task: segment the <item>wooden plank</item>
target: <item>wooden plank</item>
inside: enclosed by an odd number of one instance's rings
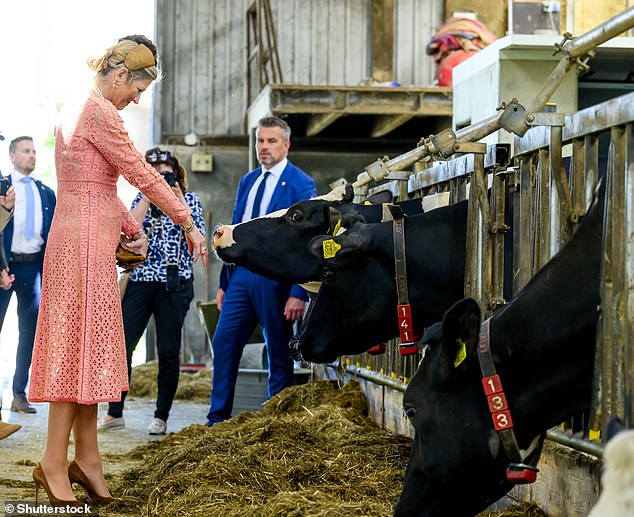
[[[327,113],[325,114],[320,114],[314,115],[310,117],[307,126],[306,133],[309,137],[317,135],[343,115],[340,113]]]
[[[400,114],[398,115],[387,115],[379,116],[374,122],[370,137],[377,138],[384,136],[413,118],[415,116],[411,114]]]
[[[212,104],[214,91],[208,87],[211,78],[209,53],[211,48],[210,39],[212,33],[210,19],[209,4],[202,2],[194,2],[192,16],[192,34],[194,49],[191,59],[194,80],[192,81],[193,95],[189,96],[193,122],[191,130],[199,134],[204,134],[211,123]]]
[[[394,27],[394,0],[372,0],[372,77],[377,81],[381,82],[393,80]]]
[[[328,8],[327,51],[327,84],[340,84],[345,83],[345,71],[347,60],[347,54],[348,50],[345,43],[345,23],[349,1],[333,0],[328,0]]]
[[[193,98],[192,69],[193,42],[192,38],[191,15],[193,8],[191,0],[175,0],[174,18],[175,50],[171,70],[166,70],[166,76],[165,80],[174,82],[175,86],[173,110],[174,122],[171,132],[185,134],[192,130],[192,118],[191,99]]]
[[[312,0],[311,5],[312,12],[311,15],[313,22],[312,26],[313,42],[311,49],[311,84],[320,85],[330,84],[328,73],[329,49],[329,31],[328,0]]]

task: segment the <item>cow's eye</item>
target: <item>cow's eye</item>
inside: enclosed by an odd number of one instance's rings
[[[416,416],[416,409],[412,407],[410,407],[406,409],[405,412],[409,420],[413,422]]]
[[[302,220],[303,218],[301,213],[299,212],[293,212],[289,214],[289,216],[290,220],[294,222],[298,222]]]

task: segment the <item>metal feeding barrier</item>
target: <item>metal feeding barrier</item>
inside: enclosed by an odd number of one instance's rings
[[[634,426],[634,311],[634,274],[631,267],[634,261],[634,168],[634,93],[602,103],[569,115],[541,111],[573,66],[587,68],[592,49],[634,26],[634,8],[630,8],[576,39],[567,34],[555,49],[563,56],[527,110],[515,100],[500,106],[501,113],[456,132],[449,130],[421,139],[417,148],[392,159],[382,158],[367,166],[353,184],[358,200],[377,190],[390,190],[396,198],[403,199],[446,193],[451,204],[466,199],[470,189],[465,295],[478,299],[487,317],[505,303],[504,292],[515,293],[545,264],[570,237],[590,203],[601,171],[605,171],[607,193],[600,319],[591,414],[582,416],[566,426],[583,430],[583,437],[596,439],[603,420],[612,413],[621,416],[629,427]],[[400,357],[394,341],[383,356],[366,354],[342,358],[341,365],[347,372],[381,386],[403,391],[416,369],[418,356]],[[504,222],[505,200],[513,202],[513,286],[504,286]],[[602,453],[598,444],[553,429],[548,436],[554,440],[597,455]],[[474,142],[500,129],[515,133],[515,156],[509,156],[509,144],[486,145]],[[600,148],[607,149],[607,161],[601,158]],[[428,168],[431,159],[443,160]],[[464,155],[449,160],[456,152]]]

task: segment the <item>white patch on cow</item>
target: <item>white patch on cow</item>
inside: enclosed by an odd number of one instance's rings
[[[306,291],[314,293],[318,293],[321,287],[321,282],[317,281],[313,281],[302,284],[299,284],[301,288],[302,286]]]
[[[346,232],[347,230],[347,228],[343,227],[343,226],[339,228],[335,235],[336,236],[338,236]]]
[[[587,517],[617,517],[634,515],[634,430],[626,430],[615,435],[606,445],[603,456],[602,493],[597,503]]]
[[[343,201],[345,197],[346,191],[345,186],[338,186],[332,190],[327,194],[313,198],[314,199],[328,201]]]
[[[217,238],[214,235],[213,244],[214,249],[222,248],[226,248],[231,246],[236,243],[233,238],[233,228],[238,225],[222,225],[219,229],[223,234]]]

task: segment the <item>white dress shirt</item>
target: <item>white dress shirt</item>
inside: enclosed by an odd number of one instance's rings
[[[282,161],[275,165],[270,169],[265,169],[263,166],[261,173],[252,186],[248,195],[242,222],[248,221],[250,218],[256,194],[259,186],[267,170],[271,173],[265,185],[265,188],[261,202],[260,209],[260,214],[266,214],[268,206],[278,182],[287,164],[287,158],[284,158]]]
[[[15,192],[14,227],[11,248],[11,253],[31,254],[41,252],[44,242],[41,235],[43,222],[42,204],[38,186],[34,181],[31,182],[34,204],[34,236],[31,240],[27,240],[24,235],[26,212],[26,204],[25,183],[20,180],[26,176],[14,169],[10,175]]]

